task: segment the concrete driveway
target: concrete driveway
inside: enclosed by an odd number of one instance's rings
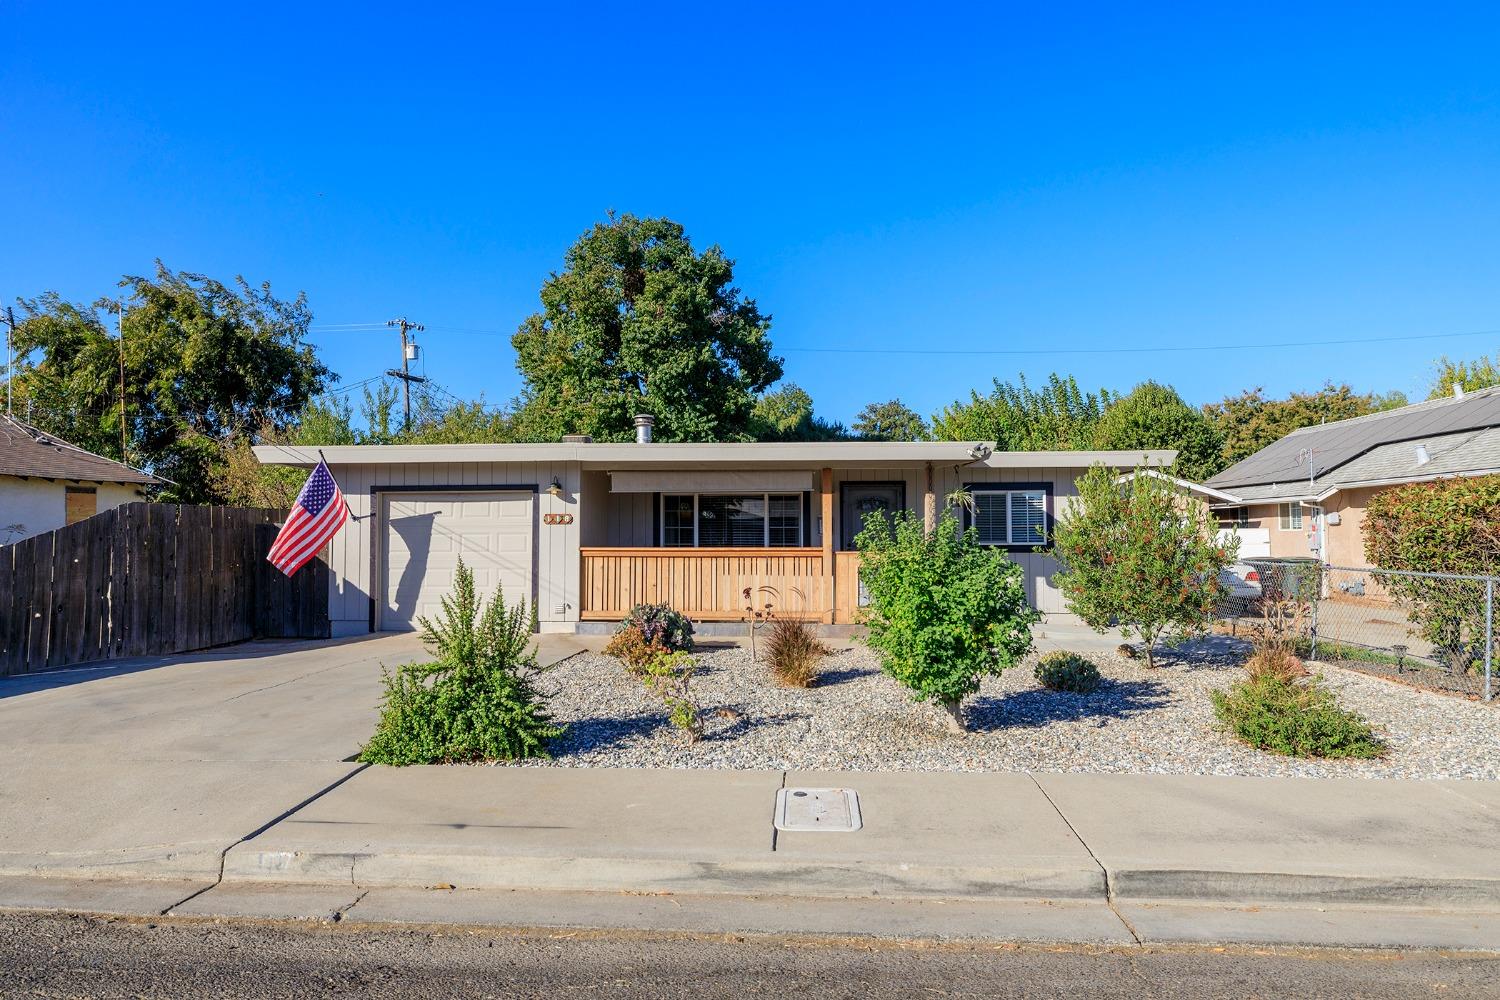
[[[182,656],[148,658],[0,680],[0,874],[218,875],[223,852],[234,843],[350,775],[358,766],[348,761],[369,736],[379,713],[381,669],[422,656],[417,637],[408,634],[329,642],[260,642]]]

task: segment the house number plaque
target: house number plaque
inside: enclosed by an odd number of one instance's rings
[[[547,513],[543,515],[543,523],[547,525],[564,525],[571,524],[575,518],[572,513]]]

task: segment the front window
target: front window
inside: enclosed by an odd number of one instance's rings
[[[1247,507],[1240,507],[1222,508],[1216,511],[1219,527],[1226,528],[1247,527],[1249,523]]]
[[[798,494],[759,494],[737,495],[707,494],[663,494],[662,499],[661,539],[663,547],[798,547],[803,543],[802,496]]]
[[[1303,510],[1301,504],[1297,503],[1280,504],[1280,530],[1303,530]]]
[[[1045,490],[1025,489],[1021,490],[976,490],[972,493],[974,501],[973,522],[981,544],[1029,548],[1047,544],[1047,495]]]

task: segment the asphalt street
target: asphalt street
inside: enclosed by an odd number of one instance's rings
[[[94,998],[189,997],[241,998],[326,997],[507,998],[589,996],[628,998],[724,997],[831,998],[1117,998],[1170,997],[1191,1000],[1262,998],[1492,998],[1500,994],[1500,958],[1426,953],[1051,948],[723,936],[706,937],[566,932],[349,927],[336,924],[117,919],[15,912],[0,914],[0,997]]]

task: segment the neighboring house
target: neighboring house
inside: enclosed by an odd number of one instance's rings
[[[1363,523],[1367,504],[1374,494],[1390,486],[1456,476],[1477,476],[1500,472],[1500,387],[1297,430],[1201,484],[1191,486],[1219,517],[1221,527],[1241,535],[1241,556],[1304,556],[1343,566],[1365,566]]]
[[[1050,555],[1032,551],[1047,544],[1053,519],[1077,496],[1075,478],[1095,462],[1123,469],[1172,461],[1172,451],[991,453],[988,447],[957,443],[885,443],[605,444],[572,437],[558,444],[343,446],[321,448],[354,516],[324,553],[331,568],[330,616],[334,635],[415,628],[417,616],[431,616],[450,587],[458,556],[474,569],[477,586],[530,600],[544,631],[574,631],[621,619],[637,603],[667,602],[699,621],[738,621],[747,605],[773,604],[776,614],[830,623],[850,623],[861,601],[853,539],[865,515],[910,508],[932,519],[948,494],[963,486],[973,490],[980,539],[1006,548],[1025,569],[1028,596],[1041,612],[1062,612],[1064,603],[1050,579],[1057,565]],[[319,460],[319,448],[259,446],[254,451],[262,463],[310,468]]]
[[[158,478],[75,446],[9,416],[0,413],[0,545],[59,528],[120,505],[145,498],[145,487],[162,482]]]

